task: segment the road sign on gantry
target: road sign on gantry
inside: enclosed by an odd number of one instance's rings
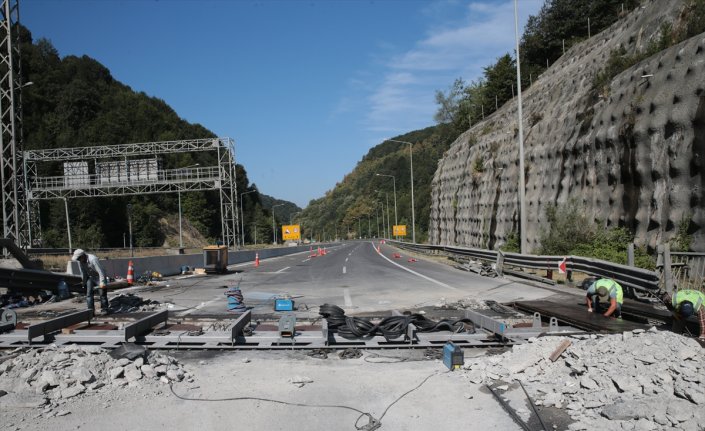
[[[393,236],[406,236],[406,225],[394,225],[393,228]]]
[[[297,241],[301,239],[300,234],[300,225],[282,225],[282,239],[285,241],[291,240],[293,241]]]

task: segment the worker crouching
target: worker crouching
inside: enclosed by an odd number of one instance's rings
[[[682,332],[685,328],[685,320],[694,315],[697,315],[700,328],[699,339],[705,341],[705,294],[699,291],[686,289],[682,289],[677,291],[672,295],[666,292],[664,292],[660,295],[661,299],[674,316],[673,328],[674,332]]]
[[[621,318],[622,316],[621,312],[623,301],[623,289],[617,282],[611,279],[604,278],[596,281],[587,289],[586,296],[586,301],[589,312],[596,312],[603,313],[603,316]]]
[[[72,260],[78,262],[82,278],[82,285],[86,292],[86,300],[88,309],[95,311],[93,294],[94,287],[97,285],[99,289],[101,308],[101,315],[109,314],[109,307],[107,291],[107,279],[105,275],[105,271],[102,267],[97,256],[87,253],[81,249],[75,249]]]

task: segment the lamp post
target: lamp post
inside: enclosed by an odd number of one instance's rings
[[[410,155],[411,177],[411,203],[412,225],[412,242],[416,244],[415,235],[415,214],[414,205],[415,207],[414,200],[414,186],[413,163],[413,145],[411,142],[389,139],[389,141],[394,142],[407,144],[409,145]]]
[[[361,233],[361,217],[358,217],[358,239],[360,239],[362,238]]]
[[[290,214],[289,224],[291,225],[292,223],[292,219],[297,215],[302,213],[302,211],[297,212],[292,214],[294,215]]]
[[[379,202],[375,202],[377,203],[376,207],[376,211],[377,223],[376,221],[377,227],[377,235],[378,239],[380,235],[379,222]]]
[[[398,225],[397,213],[396,194],[395,180],[395,176],[391,175],[376,173],[376,176],[389,177],[393,179],[394,200],[395,212],[395,226]]]
[[[256,188],[255,190],[251,190],[246,192],[240,193],[240,199],[241,221],[241,246],[244,247],[244,239],[245,235],[244,226],[244,221],[243,200],[243,196],[246,194],[252,193],[257,191]]]
[[[390,237],[389,232],[390,234],[389,227],[389,208],[388,193],[384,191],[386,198],[386,208],[387,206],[386,217],[387,221],[386,226],[386,233],[384,233],[386,239]],[[382,221],[383,231],[385,227],[384,217],[385,218],[384,202],[382,202]],[[380,192],[379,190],[375,190],[375,192]]]
[[[283,206],[286,204],[278,204],[273,206],[272,207],[272,219],[273,225],[272,223],[273,231],[273,244],[277,244],[277,238],[276,231],[275,220],[274,209],[277,207]]]
[[[183,248],[182,227],[182,216],[181,199],[180,195],[182,190],[178,189],[178,204],[179,226],[179,248]],[[196,164],[192,165],[181,168],[177,171],[181,180],[182,178],[183,170],[186,169],[199,166],[201,164]]]
[[[526,233],[527,216],[525,208],[525,182],[524,159],[523,132],[522,98],[520,64],[519,38],[518,23],[518,9],[517,0],[514,0],[515,31],[517,70],[518,109],[517,111],[518,119],[519,169],[519,194],[520,216],[520,247],[522,255],[527,252]]]

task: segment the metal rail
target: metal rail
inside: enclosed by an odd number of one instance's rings
[[[520,268],[550,270],[557,270],[560,262],[566,259],[566,270],[584,273],[592,276],[612,278],[624,287],[643,292],[651,292],[659,290],[659,276],[656,272],[634,267],[601,260],[577,256],[551,256],[529,255],[514,253],[506,253],[490,250],[486,250],[462,247],[441,246],[414,244],[390,240],[386,242],[402,249],[428,254],[435,253],[443,253],[447,255],[468,257],[478,260],[498,264],[502,266],[511,266]],[[501,266],[497,272],[502,273]]]

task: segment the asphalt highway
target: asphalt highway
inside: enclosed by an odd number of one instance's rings
[[[230,266],[228,275],[199,275],[176,277],[168,281],[166,286],[150,291],[134,292],[143,297],[173,303],[172,310],[178,315],[222,315],[226,310],[225,288],[238,285],[243,292],[245,305],[253,309],[254,315],[272,312],[274,298],[289,294],[294,299],[298,314],[316,316],[318,306],[325,303],[338,305],[350,314],[406,309],[455,301],[466,298],[501,301],[539,299],[550,295],[555,292],[500,278],[488,278],[419,256],[412,256],[393,247],[369,240],[348,242],[325,248],[326,255],[317,255],[318,247],[313,248],[314,258],[307,252],[263,260],[257,266],[252,262]]]

